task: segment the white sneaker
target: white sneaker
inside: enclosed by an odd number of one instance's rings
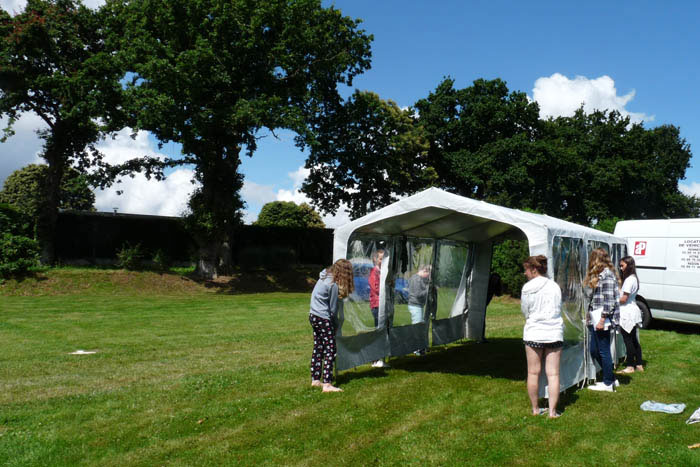
[[[593,391],[614,392],[614,383],[609,385],[607,385],[602,382],[598,382],[594,384],[587,387],[587,389],[593,390]]]
[[[378,360],[374,362],[373,362],[371,366],[375,368],[390,368],[390,365],[382,360]]]
[[[619,380],[615,379],[613,384],[615,388],[619,387],[620,385],[620,384]]]

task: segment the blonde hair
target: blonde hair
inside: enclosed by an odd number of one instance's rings
[[[618,287],[620,284],[620,279],[607,251],[601,248],[598,248],[591,251],[589,258],[587,274],[584,280],[584,285],[588,286],[594,289],[598,286],[599,276],[607,267],[614,274]]]
[[[338,295],[341,299],[345,298],[354,291],[354,284],[352,263],[345,259],[339,259],[334,264],[327,268],[327,272],[333,277],[333,282],[338,285]]]

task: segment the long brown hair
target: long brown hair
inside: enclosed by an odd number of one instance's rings
[[[598,248],[591,251],[588,264],[587,274],[584,280],[584,285],[588,286],[594,289],[598,286],[599,275],[607,268],[613,272],[619,287],[620,283],[620,280],[613,264],[607,251],[601,248]]]
[[[630,256],[624,256],[620,261],[625,263],[626,267],[622,274],[622,279],[623,281],[633,274],[638,279],[636,272],[636,264],[634,258]]]
[[[338,294],[341,299],[346,297],[351,294],[354,290],[353,270],[351,262],[345,259],[340,259],[326,269],[327,273],[333,277],[333,282],[338,284]]]

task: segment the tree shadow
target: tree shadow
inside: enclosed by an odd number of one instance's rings
[[[33,271],[31,270],[20,273],[10,274],[5,277],[0,277],[0,284],[2,280],[14,280],[18,285],[28,280],[32,280],[38,282],[43,282],[49,280],[44,271],[38,270],[40,271]]]
[[[310,293],[315,285],[321,267],[300,267],[292,269],[275,270],[263,269],[234,271],[231,275],[220,277],[216,279],[202,279],[193,273],[186,275],[189,279],[201,284],[205,287],[213,290],[218,294],[236,295],[241,294],[281,292],[290,293]]]

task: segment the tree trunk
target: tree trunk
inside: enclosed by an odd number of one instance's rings
[[[200,244],[199,249],[199,257],[195,271],[196,275],[203,279],[216,279],[218,276],[218,269],[219,257],[218,253],[219,249],[218,245],[211,243]]]
[[[238,156],[239,148],[227,149],[220,145],[202,147],[201,163],[198,165],[199,179],[202,185],[190,198],[191,221],[189,225],[193,232],[199,247],[199,257],[196,272],[201,278],[215,278],[221,274],[229,274],[232,270],[232,258],[230,245],[232,228],[240,221],[240,210],[243,205],[239,193],[243,183],[243,178],[237,170],[240,163]]]
[[[203,279],[215,279],[220,275],[230,274],[232,270],[231,252],[228,241],[211,241],[199,242],[199,257],[195,271],[198,276]]]
[[[64,164],[55,161],[61,159],[45,153],[44,157],[48,163],[47,175],[42,187],[43,195],[38,217],[37,222],[37,235],[41,250],[40,260],[43,265],[52,265],[56,262],[55,245],[55,237],[58,209],[60,198],[60,187],[64,171]]]

